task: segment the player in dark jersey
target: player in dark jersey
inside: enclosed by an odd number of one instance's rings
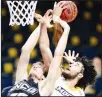
[[[54,10],[54,14],[53,21],[56,22],[60,23],[64,30],[64,31],[61,38],[60,39],[54,53],[54,56],[49,67],[49,69],[47,77],[44,80],[44,65],[40,62],[38,62],[34,63],[28,75],[26,70],[29,62],[30,56],[30,54],[37,43],[39,37],[41,33],[40,34],[40,29],[45,26],[50,27],[51,27],[50,23],[52,19],[52,15],[49,14],[52,13],[52,10],[48,10],[45,14],[43,18],[40,15],[36,14],[35,13],[35,17],[38,17],[37,20],[40,21],[39,25],[30,36],[22,48],[21,54],[20,58],[18,62],[16,74],[16,80],[14,85],[8,92],[7,96],[48,96],[52,93],[54,88],[54,84],[56,80],[55,77],[57,76],[57,72],[55,75],[53,71],[56,71],[57,69],[58,68],[54,66],[57,64],[60,64],[64,51],[66,47],[68,37],[70,29],[69,25],[64,21],[60,19],[58,21],[58,17],[62,14],[61,13],[64,8],[63,5],[65,4],[60,4],[60,8],[58,13],[57,10]],[[63,43],[63,47],[62,45]]]
[[[36,77],[34,81],[33,79],[35,78],[31,75],[33,69],[36,73],[35,72],[35,76],[37,72],[38,73],[37,76],[38,80],[42,80],[44,76],[43,75],[43,71],[42,69],[43,67],[41,62],[34,63],[31,70],[30,71],[29,76],[27,73],[27,67],[29,62],[30,56],[30,54],[35,46],[36,46],[38,39],[40,35],[40,29],[41,23],[40,23],[39,23],[38,27],[34,30],[26,42],[23,46],[21,50],[21,53],[20,58],[18,62],[16,74],[15,84],[11,87],[7,87],[3,89],[2,94],[2,96],[33,96],[31,95],[39,96],[38,84],[36,82]],[[37,20],[38,21],[40,22],[39,19],[40,18],[42,17],[40,15],[35,13],[35,15],[34,15]]]

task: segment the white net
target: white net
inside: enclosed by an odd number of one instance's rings
[[[6,1],[8,5],[10,14],[10,21],[9,25],[13,26],[15,24],[20,25],[21,23],[22,26],[29,25],[29,24],[33,25],[34,21],[34,15],[36,7],[37,1]]]

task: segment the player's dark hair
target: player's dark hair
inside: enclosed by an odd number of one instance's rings
[[[81,57],[77,57],[76,60],[77,62],[81,62],[82,63],[84,67],[83,78],[80,79],[76,86],[78,86],[84,89],[85,89],[87,85],[95,83],[94,82],[97,74],[91,60],[87,60],[89,59],[85,56],[84,55],[81,59]]]

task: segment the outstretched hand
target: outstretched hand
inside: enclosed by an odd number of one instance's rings
[[[53,27],[52,23],[51,25],[52,17],[52,12],[54,11],[50,9],[48,10],[47,11],[44,15],[43,17],[39,14],[35,13],[34,16],[36,20],[40,23],[43,23],[44,24],[49,28]]]
[[[71,62],[72,63],[76,61],[74,61],[79,55],[79,54],[78,52],[75,56],[75,51],[72,52],[72,56],[71,54],[71,50],[69,50],[68,53],[68,55],[65,51],[63,58],[67,60],[69,64]]]
[[[53,10],[52,9],[48,9],[50,10],[46,10],[48,11],[44,14],[43,19],[43,23],[49,28],[53,27],[52,23],[51,25],[52,18],[52,14]]]
[[[54,8],[53,12],[54,10],[53,14],[59,16],[61,15],[62,11],[62,10],[66,8],[66,6],[64,6],[66,3],[66,1],[60,1],[59,3],[55,2],[54,7]]]
[[[40,14],[34,13],[34,16],[36,20],[40,23],[44,22],[43,21],[43,18]]]
[[[64,8],[65,10],[66,6],[64,6],[66,3],[66,1],[61,1],[58,3],[55,2],[53,12],[53,21],[56,22],[58,20],[55,20],[59,17],[60,17],[61,14]]]

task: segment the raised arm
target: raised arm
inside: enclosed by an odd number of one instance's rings
[[[60,19],[58,19],[60,24],[62,25],[63,28],[64,26],[64,31],[61,37],[55,50],[54,57],[52,60],[52,61],[50,65],[48,74],[47,78],[48,82],[48,85],[51,85],[53,87],[55,83],[55,82],[61,73],[59,70],[60,68],[61,62],[63,55],[64,52],[66,47],[69,33],[70,29],[71,28],[67,25],[68,24]]]
[[[29,62],[30,56],[30,54],[36,45],[39,37],[40,35],[40,28],[41,24],[38,25],[38,26],[32,33],[26,42],[21,49],[21,54],[18,62],[16,74],[16,82],[15,80],[16,83],[24,79],[27,79],[28,76],[27,71],[27,67]]]
[[[44,22],[41,24],[41,32],[39,42],[41,52],[44,63],[44,67],[45,71],[48,71],[50,63],[51,63],[52,57],[53,59],[52,53],[50,49],[49,36],[48,38],[47,28],[48,26],[51,27],[50,23],[52,19],[52,15],[49,16],[49,15],[52,11],[50,8],[45,14],[43,18]]]
[[[44,88],[43,89],[42,96],[43,95],[45,95],[43,93],[47,94],[46,93],[47,90],[48,91],[50,92],[47,92],[48,94],[46,95],[50,95],[52,92],[54,88],[55,83],[59,75],[59,73],[58,75],[59,69],[63,55],[64,52],[66,47],[69,33],[70,29],[69,25],[64,21],[62,20],[57,16],[56,17],[56,12],[53,14],[55,15],[54,18],[54,22],[57,22],[61,24],[61,25],[64,29],[64,31],[61,37],[55,50],[54,57],[52,60],[50,65],[48,74],[46,80],[46,84]],[[57,10],[59,10],[60,14],[59,15],[60,17],[61,12],[63,9],[60,5],[59,7],[58,5]]]

